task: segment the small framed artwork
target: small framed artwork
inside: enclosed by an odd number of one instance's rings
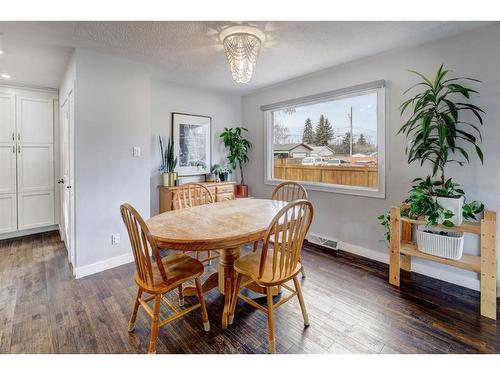
[[[172,130],[174,145],[174,153],[178,160],[177,171],[179,176],[186,176],[201,175],[210,173],[211,163],[211,117],[179,113],[174,112],[172,115]]]

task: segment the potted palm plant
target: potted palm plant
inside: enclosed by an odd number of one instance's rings
[[[162,174],[163,182],[163,186],[174,186],[177,179],[177,172],[174,171],[177,165],[177,157],[174,156],[174,151],[173,140],[169,137],[168,143],[166,148],[164,149],[163,143],[160,135],[159,137],[159,142],[161,157],[161,162],[160,171]]]
[[[220,136],[225,146],[229,151],[228,159],[230,168],[235,171],[238,166],[240,170],[241,183],[236,186],[236,196],[241,197],[248,197],[248,186],[245,184],[243,171],[243,167],[249,160],[248,153],[252,146],[252,143],[243,137],[242,132],[249,131],[245,128],[241,127],[236,127],[234,128],[225,128]]]
[[[441,64],[434,78],[428,78],[420,73],[411,71],[422,79],[403,93],[405,94],[416,88],[423,88],[417,94],[402,103],[400,107],[402,117],[406,110],[411,110],[409,119],[404,123],[398,133],[405,134],[408,139],[406,151],[409,163],[418,162],[422,166],[426,161],[432,164],[432,174],[424,178],[416,178],[399,214],[414,219],[425,219],[426,225],[417,227],[417,246],[420,251],[447,258],[458,259],[462,256],[463,246],[463,234],[433,229],[428,228],[440,224],[450,228],[462,223],[463,218],[476,220],[476,215],[483,211],[484,205],[477,201],[466,203],[465,193],[455,181],[445,176],[445,167],[450,163],[456,163],[462,166],[470,161],[469,155],[465,147],[472,147],[482,163],[483,154],[478,144],[481,139],[480,127],[483,123],[482,116],[483,110],[470,102],[471,94],[479,94],[476,90],[466,86],[463,81],[480,82],[471,78],[447,78],[448,72]],[[390,240],[389,226],[391,214],[387,213],[377,217],[386,230],[386,240]],[[463,113],[472,113],[474,120],[463,121]],[[439,172],[439,179],[434,178]]]
[[[449,217],[442,215],[439,219],[439,223],[447,222],[456,225],[460,225],[463,219],[464,193],[451,179],[447,179],[445,175],[445,167],[451,163],[456,163],[461,166],[470,161],[469,155],[465,147],[469,144],[483,163],[483,154],[477,142],[482,137],[478,126],[483,124],[482,115],[484,111],[470,102],[471,94],[477,94],[477,91],[465,85],[464,81],[480,82],[476,79],[463,77],[459,78],[447,78],[450,71],[445,69],[442,64],[433,78],[427,78],[423,74],[413,71],[422,80],[405,91],[403,95],[416,88],[422,88],[418,93],[404,102],[400,107],[402,116],[408,109],[410,116],[398,132],[406,135],[409,142],[406,151],[408,158],[408,163],[419,162],[422,166],[426,161],[432,164],[432,177],[439,173],[439,180],[433,181],[429,179],[421,180],[432,185],[433,189],[427,189],[426,193],[432,195],[444,211],[450,211],[453,215]],[[463,112],[472,113],[476,121],[471,122],[463,120]]]

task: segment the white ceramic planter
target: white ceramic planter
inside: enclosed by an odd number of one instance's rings
[[[453,212],[454,216],[449,219],[453,224],[457,226],[462,224],[463,220],[463,212],[464,196],[458,198],[436,197],[437,202],[441,204],[444,208],[446,210]],[[439,221],[440,225],[445,220],[442,216]]]
[[[443,231],[422,226],[418,226],[417,233],[416,231],[417,245],[419,251],[444,258],[457,260],[461,258],[463,254],[463,249],[464,239],[463,232],[447,231],[448,236],[440,234]]]

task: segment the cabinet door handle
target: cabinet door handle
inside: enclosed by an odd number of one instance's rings
[[[13,151],[12,151],[15,155],[15,145],[13,145],[12,148]]]
[[[62,179],[60,179],[56,182],[59,184],[63,184],[64,183],[64,179],[60,178]]]
[[[15,134],[16,133],[12,132],[12,139],[14,142],[15,138]]]
[[[18,152],[20,155],[21,152],[21,148],[18,144]]]
[[[73,186],[69,185],[68,184],[67,189],[71,189],[72,187]]]
[[[19,132],[18,135],[18,141],[20,141],[21,137]]]

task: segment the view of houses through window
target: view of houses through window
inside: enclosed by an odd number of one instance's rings
[[[377,91],[311,104],[279,109],[272,112],[273,158],[273,179],[302,181],[306,182],[374,188],[378,187],[378,137],[378,118]]]

